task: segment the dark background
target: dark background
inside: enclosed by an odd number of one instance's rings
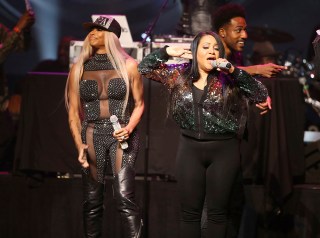
[[[82,41],[86,34],[82,27],[83,22],[91,21],[91,14],[123,14],[127,17],[134,41],[140,41],[143,33],[160,13],[165,0],[70,0],[53,0],[49,1],[31,0],[31,4],[35,12],[36,22],[32,29],[32,43],[28,52],[12,54],[6,63],[6,71],[11,89],[22,79],[28,79],[27,73],[43,59],[55,59],[59,40],[63,36],[71,36]],[[247,23],[251,26],[268,26],[291,34],[295,38],[291,42],[275,44],[276,50],[283,52],[294,51],[297,56],[307,57],[314,35],[316,25],[320,24],[319,12],[320,6],[320,1],[314,0],[286,0],[278,1],[274,0],[264,1],[243,0],[233,1],[210,0],[211,3],[218,5],[228,2],[234,2],[243,4],[247,12]],[[178,136],[177,127],[171,119],[165,117],[166,111],[165,101],[166,93],[162,86],[145,80],[146,112],[140,126],[144,135],[148,134],[153,136],[149,141],[149,148],[144,147],[146,139],[143,135],[137,168],[138,172],[143,173],[145,166],[144,159],[148,159],[150,172],[154,172],[166,175],[174,175],[174,165],[176,146],[176,140]],[[33,96],[24,97],[24,106],[31,102],[31,108],[40,108],[47,111],[51,109],[44,106],[37,107],[32,103],[43,104],[49,99],[59,104],[52,106],[54,113],[58,107],[65,117],[65,111],[62,100],[65,76],[60,77],[62,82],[55,82],[46,77],[41,76],[27,80],[34,89],[29,89]],[[182,3],[178,0],[168,0],[166,7],[162,12],[153,31],[154,35],[175,35],[182,11]],[[12,28],[25,8],[24,1],[17,1],[0,0],[0,21]],[[48,121],[57,127],[56,133],[68,132],[68,128],[63,128],[57,124],[57,119],[49,112],[52,121],[45,120],[41,122],[47,125]],[[245,51],[245,55],[250,55],[253,42],[249,39]],[[48,138],[44,141],[56,141],[51,132],[47,131]],[[27,126],[32,124],[30,114],[24,119]],[[63,87],[58,91],[53,91],[52,83]],[[29,155],[30,161],[34,163],[34,156]],[[15,156],[26,155],[25,150]],[[35,142],[27,138],[28,144]],[[46,116],[37,111],[36,115]],[[161,105],[156,107],[149,107],[149,105]],[[32,164],[31,168],[40,166]],[[67,122],[66,117],[60,120]],[[46,93],[49,88],[51,93]],[[60,160],[66,161],[61,156]],[[30,146],[24,146],[32,150]],[[26,168],[31,167],[27,163]],[[38,91],[35,89],[38,84]],[[39,124],[35,120],[35,125]]]
[[[13,81],[18,76],[22,77],[27,72],[31,70],[40,60],[51,58],[56,58],[57,45],[60,37],[68,35],[80,40],[84,38],[86,33],[82,28],[81,23],[91,20],[91,14],[123,14],[127,16],[128,21],[134,41],[140,41],[142,33],[147,29],[149,24],[156,18],[165,0],[62,0],[52,0],[48,1],[36,0],[30,0],[31,4],[36,14],[36,22],[32,30],[33,39],[31,47],[25,54],[16,53],[10,56],[6,64],[6,71]],[[320,25],[320,19],[319,14],[320,4],[320,0],[271,0],[265,1],[243,0],[230,1],[220,0],[209,0],[216,5],[228,2],[233,2],[243,4],[247,12],[247,23],[251,26],[266,26],[280,30],[291,34],[295,40],[287,43],[275,44],[275,49],[281,52],[292,51],[307,58],[307,53],[311,46],[311,41],[314,37],[315,27]],[[162,13],[156,25],[153,33],[157,35],[175,34],[177,25],[180,19],[182,11],[182,3],[178,0],[167,0],[167,6]],[[0,0],[0,21],[12,29],[25,8],[23,0]],[[252,42],[248,41],[245,52],[250,55],[252,46]]]
[[[59,39],[66,35],[82,40],[85,34],[80,23],[90,21],[91,14],[126,14],[134,40],[139,41],[141,35],[158,14],[164,1],[154,0],[32,0],[31,3],[35,11],[37,20],[32,30],[33,41],[30,49],[24,53],[15,53],[10,56],[6,64],[6,70],[11,87],[16,80],[26,79],[20,124],[21,128],[17,143],[16,164],[19,169],[38,169],[51,172],[73,172],[79,169],[76,159],[76,152],[72,145],[72,139],[68,129],[66,112],[63,101],[63,90],[67,75],[38,75],[26,74],[42,59],[55,58]],[[0,234],[6,237],[79,237],[81,233],[81,216],[80,209],[82,196],[80,192],[81,181],[76,177],[72,179],[49,179],[37,181],[37,177],[0,176],[0,184],[3,191],[0,195],[2,216],[0,220]],[[264,164],[269,176],[273,171],[282,184],[292,181],[291,175],[304,173],[304,157],[299,153],[287,155],[286,152],[295,150],[304,151],[291,142],[297,139],[302,144],[303,103],[301,86],[296,80],[274,79],[269,81],[274,102],[272,111],[258,120],[274,122],[280,120],[279,129],[270,131],[277,140],[264,142],[280,152],[269,161],[258,158]],[[319,186],[295,186],[292,198],[286,203],[281,216],[276,216],[271,212],[266,214],[266,189],[255,185],[248,189],[248,205],[260,219],[247,219],[250,231],[259,226],[259,235],[254,237],[283,237],[302,238],[319,237]],[[301,56],[306,58],[314,36],[315,26],[320,24],[319,10],[320,0],[273,0],[265,1],[241,0],[232,2],[242,3],[247,11],[247,23],[252,26],[268,26],[291,34],[296,39],[291,42],[275,45],[276,49],[283,52],[292,51]],[[142,133],[141,148],[137,165],[137,172],[143,174],[147,160],[150,173],[157,173],[170,181],[172,174],[174,177],[174,165],[176,146],[177,128],[173,121],[165,118],[166,110],[164,101],[166,97],[162,85],[145,80],[145,85],[147,109],[141,124]],[[149,219],[145,219],[151,237],[177,237],[178,217],[178,208],[175,183],[166,183],[152,179],[147,189],[144,181],[137,177],[137,192],[139,204],[150,214]],[[167,7],[160,17],[153,33],[159,35],[175,34],[182,10],[180,0],[170,0]],[[24,9],[24,0],[0,0],[0,21],[12,29]],[[319,145],[314,143],[313,147],[306,151],[306,180],[319,184]],[[107,205],[105,233],[117,234],[109,237],[119,237],[121,229],[111,207]],[[252,40],[247,42],[245,54],[251,55]],[[107,190],[106,201],[112,204],[112,190]],[[146,132],[147,128],[150,136],[149,147],[145,148]],[[257,133],[258,143],[266,138]],[[252,237],[243,232],[245,238]]]

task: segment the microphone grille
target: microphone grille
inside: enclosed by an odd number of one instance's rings
[[[110,120],[113,124],[114,123],[118,121],[118,119],[116,115],[112,115],[111,117],[110,115]]]

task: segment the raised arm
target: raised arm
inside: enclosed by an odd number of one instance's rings
[[[165,62],[167,62],[170,56],[175,56],[185,58],[189,58],[187,55],[188,50],[186,50],[180,47],[165,47],[152,52],[143,58],[138,67],[140,73],[147,78],[160,82],[164,84],[170,88],[174,86],[179,75],[188,67],[189,63],[182,64],[178,64],[166,65]]]
[[[25,31],[29,29],[33,24],[35,20],[34,15],[27,11],[21,16],[21,17],[11,32],[6,26],[0,24],[0,32],[1,40],[0,45],[1,43],[0,52],[0,63],[3,63],[11,52],[16,50],[23,49],[25,46]]]

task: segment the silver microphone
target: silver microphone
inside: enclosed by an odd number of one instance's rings
[[[211,64],[212,64],[213,68],[218,68],[228,70],[232,67],[230,66],[232,66],[230,62],[219,62],[219,65],[216,60],[213,60]]]
[[[121,125],[119,123],[118,119],[116,115],[112,115],[110,118],[110,123],[111,121],[114,130],[116,131],[120,129],[121,129]],[[128,148],[128,143],[126,141],[122,141],[121,143],[120,141],[120,145],[123,150]]]

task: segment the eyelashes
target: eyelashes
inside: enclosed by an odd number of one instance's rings
[[[203,47],[203,49],[207,50],[211,48],[209,47]],[[217,47],[214,48],[215,51],[219,51],[219,48]]]

